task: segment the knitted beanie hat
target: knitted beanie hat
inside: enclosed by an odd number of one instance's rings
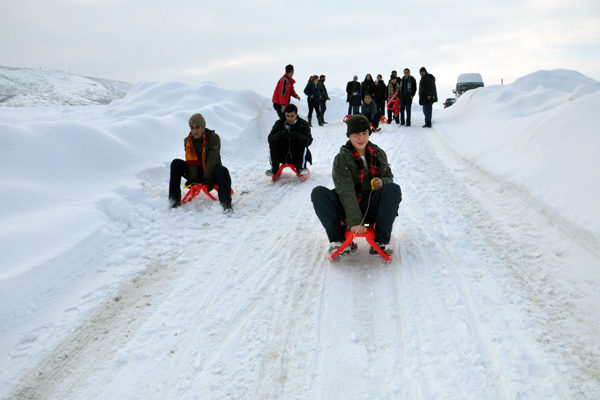
[[[372,132],[371,126],[369,120],[365,116],[361,115],[354,115],[346,121],[347,127],[347,135],[348,137],[353,133],[363,132],[368,129],[370,135]]]
[[[197,113],[193,115],[192,115],[189,120],[189,126],[197,126],[206,127],[206,123],[204,118],[201,114]]]
[[[420,72],[424,72],[427,73],[427,69],[426,71],[425,67],[421,67],[420,70]]]

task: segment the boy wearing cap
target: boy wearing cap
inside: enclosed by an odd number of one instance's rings
[[[226,212],[234,211],[231,204],[231,179],[228,169],[222,165],[220,154],[220,138],[214,130],[206,129],[206,123],[204,118],[201,114],[197,113],[190,117],[189,121],[190,133],[184,140],[186,160],[174,159],[171,164],[170,173],[169,200],[171,207],[175,208],[181,205],[181,190],[180,186],[182,177],[187,179],[186,184],[200,183],[207,186],[207,190],[211,191],[217,183],[219,201]]]
[[[347,135],[349,139],[334,159],[332,173],[335,189],[331,190],[322,186],[314,187],[311,197],[316,214],[326,231],[330,243],[328,251],[331,255],[341,246],[345,239],[345,231],[349,230],[356,234],[366,233],[365,223],[370,224],[375,223],[375,240],[381,249],[388,255],[393,254],[393,246],[389,244],[393,223],[396,217],[401,197],[400,187],[393,182],[393,175],[385,152],[369,140],[371,129],[368,119],[361,115],[354,115],[347,120]],[[341,254],[350,253],[351,248],[347,247]],[[378,254],[372,248],[370,254]]]

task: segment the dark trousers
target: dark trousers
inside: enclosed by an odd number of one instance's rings
[[[276,173],[282,164],[294,164],[297,169],[306,168],[307,147],[300,145],[298,141],[284,138],[274,137],[269,142],[271,165],[274,172]]]
[[[273,107],[277,113],[279,117],[279,119],[283,119],[285,115],[285,113],[281,111],[282,105],[275,103],[273,103]]]
[[[402,197],[400,186],[394,183],[388,183],[377,191],[372,191],[369,203],[369,192],[363,193],[360,207],[363,217],[366,214],[364,223],[370,224],[375,223],[375,241],[379,243],[389,244],[392,229]],[[345,222],[346,216],[342,205],[336,192],[323,186],[316,186],[311,193],[311,199],[317,216],[325,229],[330,242],[345,242],[345,231],[351,227],[342,226],[342,222]]]
[[[407,123],[407,124],[411,124],[411,113],[412,99],[410,95],[403,95],[401,103],[400,113],[401,121],[402,124]],[[406,111],[406,121],[405,118],[405,109]]]
[[[393,111],[388,109],[388,122],[391,122],[393,119],[397,122],[395,123],[399,123],[399,115],[394,115],[394,113]]]
[[[174,159],[171,164],[170,173],[169,198],[175,200],[181,200],[181,178],[189,179],[189,169],[186,161],[179,159]],[[219,201],[231,200],[231,178],[228,169],[218,164],[214,169],[212,179],[214,184],[218,185],[218,195]],[[203,175],[202,167],[198,165],[199,172],[199,176]]]
[[[320,110],[320,114],[323,121],[324,121],[324,114],[326,110],[326,100],[320,100],[319,102]]]
[[[377,106],[378,111],[382,114],[380,115],[385,115],[385,99],[383,98],[375,98],[374,100]]]
[[[432,122],[432,104],[425,104],[427,105],[423,105],[423,111],[425,118],[425,125],[430,126],[431,126]]]
[[[312,118],[313,109],[314,111],[315,109],[317,116],[317,118],[320,119],[321,113],[320,115],[319,106],[319,102],[317,101],[312,101],[308,100],[308,107],[309,109],[308,118]]]
[[[381,117],[383,114],[379,111],[378,111],[374,120],[371,120],[371,119],[367,117],[369,120],[369,121],[373,126],[373,127],[377,129],[379,125],[381,118]]]

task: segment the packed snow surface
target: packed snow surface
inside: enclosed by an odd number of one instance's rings
[[[317,185],[333,187],[330,164],[345,140],[345,94],[331,87],[325,126],[312,128],[314,165],[306,183],[289,173],[274,184],[263,173],[268,167],[267,135],[276,117],[269,99],[247,90],[223,90],[212,83],[140,82],[124,98],[105,106],[24,108],[0,108],[0,189],[0,398],[30,399],[599,399],[600,393],[600,168],[598,135],[600,84],[572,70],[537,71],[505,86],[491,86],[466,92],[450,109],[435,111],[433,129],[421,129],[422,114],[414,110],[411,128],[387,124],[370,139],[385,150],[404,195],[391,237],[395,252],[391,264],[368,254],[368,245],[358,238],[359,254],[326,261],[327,238],[312,209],[309,193]],[[222,161],[232,174],[234,215],[224,214],[219,204],[203,196],[173,211],[166,203],[170,161],[183,157],[188,116],[199,111],[222,138]],[[299,103],[301,116],[307,116],[305,99]]]

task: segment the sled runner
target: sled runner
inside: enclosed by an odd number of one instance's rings
[[[202,192],[203,192],[211,199],[215,201],[217,200],[207,189],[207,185],[197,184],[190,185],[186,185],[185,188],[189,188],[189,190],[184,197],[181,202],[182,204],[190,201],[197,196]],[[218,185],[214,184],[214,190],[218,192]],[[231,190],[231,194],[234,194],[233,190]]]
[[[344,123],[353,115],[349,114],[345,116],[343,120]]]
[[[295,165],[293,164],[282,164],[277,172],[272,178],[273,181],[277,181],[281,176],[282,172],[285,168],[289,168],[300,178],[305,181],[306,181],[310,173],[310,171],[307,167],[306,169],[309,173],[305,176],[301,175],[297,170]]]
[[[398,116],[400,112],[401,102],[400,103],[400,98],[398,96],[398,92],[396,92],[392,98],[388,101],[387,108],[388,110],[392,110],[394,112],[394,116]]]
[[[346,231],[345,234],[346,239],[340,247],[334,253],[329,256],[329,260],[332,260],[340,254],[346,247],[350,245],[355,237],[364,237],[374,250],[384,258],[387,262],[391,262],[392,258],[384,252],[380,248],[375,241],[375,234],[374,225],[366,225],[367,232],[363,234],[354,234],[350,231]]]

